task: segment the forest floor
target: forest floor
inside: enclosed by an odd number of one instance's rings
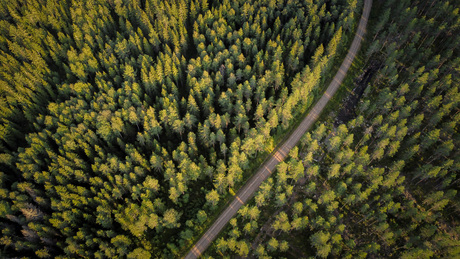
[[[350,120],[355,117],[355,108],[362,96],[368,85],[368,84],[372,77],[380,68],[379,64],[376,61],[372,61],[364,70],[361,75],[356,78],[353,85],[354,87],[353,91],[342,101],[342,107],[339,111],[336,117],[334,124],[336,127],[342,124],[346,124]]]

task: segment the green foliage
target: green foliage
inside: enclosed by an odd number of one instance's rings
[[[137,248],[135,249],[127,255],[127,258],[139,259],[144,258],[151,258],[151,253],[141,248]]]
[[[317,256],[324,258],[326,258],[329,254],[331,250],[331,246],[328,242],[330,238],[330,234],[322,231],[318,232],[317,232],[310,237],[311,244],[317,249]]]
[[[239,185],[252,158],[270,148],[273,134],[289,127],[294,117],[308,101],[351,28],[361,1],[216,1],[212,2],[191,0],[119,2],[100,0],[80,3],[76,1],[7,1],[0,8],[0,217],[2,255],[9,257],[123,257],[136,258],[179,257],[225,198],[229,189]],[[253,248],[259,256],[290,256],[290,250],[321,257],[458,257],[458,221],[452,212],[458,210],[458,106],[460,98],[458,87],[458,5],[443,0],[433,5],[424,2],[387,1],[371,32],[372,43],[365,52],[370,70],[376,69],[356,111],[358,115],[346,125],[321,124],[303,138],[302,143],[278,169],[277,175],[263,184],[255,199],[234,223],[231,238],[218,239],[217,250],[223,253],[247,256]],[[267,231],[255,235],[261,227]],[[372,62],[382,65],[372,69]]]
[[[343,108],[353,115],[342,124],[337,123],[335,111],[302,137],[297,149],[290,152],[290,156],[278,165],[277,169],[256,194],[253,203],[260,208],[261,214],[257,222],[261,228],[257,235],[240,236],[237,240],[250,240],[258,256],[285,257],[389,258],[457,258],[459,253],[458,190],[459,141],[458,134],[459,59],[458,54],[458,5],[448,1],[437,2],[435,6],[423,1],[392,1],[380,2],[374,1],[374,15],[369,22],[366,48],[361,53],[355,70],[357,86],[355,90],[364,92],[351,107],[346,100]],[[333,52],[334,44],[312,48],[314,55],[309,64],[313,66],[321,62],[321,53]],[[295,163],[301,163],[305,168],[298,178],[288,174]],[[235,229],[246,224],[247,218],[238,216],[234,222]],[[312,27],[312,35],[320,34],[325,30]],[[266,185],[272,185],[271,194],[264,192]],[[349,99],[355,98],[355,93]]]
[[[174,257],[189,244],[180,233],[187,237],[197,235],[210,214],[224,199],[228,189],[239,185],[252,157],[271,148],[274,133],[289,127],[295,114],[302,108],[308,95],[317,87],[321,74],[327,67],[331,53],[316,53],[314,62],[309,61],[320,44],[330,52],[339,44],[340,39],[321,36],[320,31],[327,31],[331,36],[340,34],[338,23],[345,19],[337,14],[354,7],[346,3],[332,3],[313,10],[314,3],[300,1],[273,3],[257,1],[250,4],[237,1],[212,2],[191,0],[122,2],[97,0],[91,2],[33,1],[29,2],[9,1],[0,8],[0,145],[2,151],[0,164],[0,194],[2,198],[0,205],[1,227],[7,229],[2,235],[2,250],[7,256],[69,257]],[[289,168],[289,179],[298,178],[302,170],[301,164],[297,163]],[[269,190],[258,197],[262,204],[271,194]],[[250,219],[257,219],[260,212],[251,208]],[[43,226],[33,230],[27,225],[32,222]],[[333,8],[337,15],[330,14]]]

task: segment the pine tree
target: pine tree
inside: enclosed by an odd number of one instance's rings
[[[210,191],[206,194],[206,199],[208,203],[213,207],[211,208],[215,208],[215,207],[220,198],[218,192],[214,189]]]

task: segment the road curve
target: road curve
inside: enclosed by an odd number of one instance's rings
[[[200,239],[192,248],[184,259],[198,258],[207,248],[233,216],[237,213],[238,209],[249,200],[265,179],[274,171],[277,164],[285,159],[289,152],[297,143],[305,132],[312,126],[327,103],[336,92],[343,80],[354,58],[358,51],[364,36],[366,27],[372,4],[372,0],[365,0],[363,11],[355,36],[347,55],[341,65],[337,73],[323,95],[313,108],[301,123],[283,144],[273,152],[272,156],[265,161],[260,167],[256,174],[241,188],[235,198]]]

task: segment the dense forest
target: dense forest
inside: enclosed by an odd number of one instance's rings
[[[178,257],[206,226],[231,191],[245,180],[244,173],[258,154],[271,151],[276,143],[273,136],[285,132],[312,101],[324,75],[331,67],[337,54],[345,48],[361,10],[362,0],[264,0],[240,1],[174,0],[170,1],[148,0],[129,1],[117,0],[58,1],[54,0],[11,0],[0,2],[0,257],[54,257],[117,258]],[[432,66],[448,62],[441,54]],[[442,117],[454,112],[456,108],[453,103]],[[450,89],[447,84],[439,83],[439,89]],[[442,33],[452,33],[448,25]],[[437,106],[449,102],[441,98]],[[417,37],[426,37],[427,30]],[[453,197],[451,192],[446,192],[447,197]],[[449,130],[455,131],[455,123]],[[447,74],[441,71],[436,76]]]
[[[352,94],[345,97],[338,109],[324,115],[311,132],[307,132],[285,161],[279,164],[275,173],[263,184],[252,200],[241,208],[225,230],[209,249],[206,257],[238,256],[252,256],[266,258],[432,258],[460,258],[460,138],[459,134],[460,112],[459,80],[460,76],[460,19],[458,2],[430,0],[426,1],[388,0],[375,2],[365,44],[358,58],[359,65],[352,69],[357,77],[347,83],[356,86]],[[344,117],[341,109],[349,109],[350,100],[356,104]]]

